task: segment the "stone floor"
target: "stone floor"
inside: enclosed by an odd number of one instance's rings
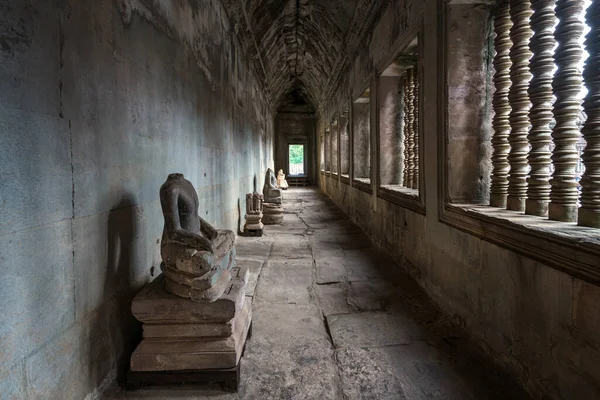
[[[225,394],[213,388],[177,387],[126,392],[114,386],[105,395],[106,399],[431,399],[528,399],[511,380],[497,372],[481,358],[462,333],[440,314],[414,282],[399,269],[390,258],[371,245],[368,239],[326,196],[312,188],[290,188],[284,195],[285,216],[283,225],[266,227],[263,238],[237,238],[238,261],[251,267],[252,275],[249,295],[253,296],[253,333],[241,362],[242,380],[238,394]]]

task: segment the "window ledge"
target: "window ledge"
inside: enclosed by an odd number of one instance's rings
[[[348,184],[350,179],[348,174],[341,174],[340,177],[340,179],[343,183]]]
[[[421,214],[425,215],[425,204],[421,201],[418,190],[404,187],[401,185],[382,185],[378,190],[377,194],[379,198]]]
[[[366,192],[370,194],[374,193],[373,192],[371,181],[369,178],[354,178],[353,180],[353,184],[352,186],[358,189]]]
[[[446,205],[441,215],[441,221],[464,231],[528,257],[579,278],[595,284],[600,284],[600,229],[583,227],[574,224],[548,220],[547,218],[525,215],[520,212],[513,211],[481,205],[465,204]]]

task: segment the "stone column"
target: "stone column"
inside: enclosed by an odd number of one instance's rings
[[[529,121],[528,115],[531,104],[528,93],[528,89],[531,78],[529,67],[529,61],[532,55],[529,47],[529,43],[532,33],[529,23],[532,13],[530,0],[510,0],[510,14],[513,25],[510,30],[510,37],[513,44],[509,52],[512,63],[510,70],[511,85],[508,95],[511,107],[509,119],[511,129],[508,140],[510,144],[510,151],[508,155],[508,160],[510,167],[507,202],[507,210],[524,211],[527,188],[526,178],[529,171],[527,157],[529,149],[528,137]]]
[[[419,186],[419,132],[420,134],[419,125],[419,86],[417,70],[417,66],[415,64],[413,77],[414,87],[413,99],[414,117],[414,128],[413,126],[414,134],[414,167],[413,188],[418,190]]]
[[[509,54],[512,43],[510,36],[510,29],[512,25],[510,17],[510,0],[499,0],[497,5],[494,26],[495,35],[494,46],[496,53],[493,61],[495,72],[493,80],[495,90],[492,101],[494,112],[493,123],[494,134],[491,142],[493,147],[492,162],[493,170],[491,178],[490,205],[494,207],[506,208],[506,202],[508,191],[508,177],[510,166],[507,159],[510,149],[508,139],[510,131],[509,116],[511,110],[508,95],[511,84],[510,77],[510,68],[512,64]]]
[[[552,90],[552,83],[554,64],[553,56],[556,43],[554,36],[555,14],[554,10],[555,0],[532,0],[532,6],[534,13],[531,19],[531,29],[535,32],[530,42],[530,48],[533,55],[530,64],[530,69],[533,76],[528,91],[532,106],[529,115],[530,122],[532,126],[528,138],[531,147],[528,157],[530,172],[527,182],[526,214],[542,216],[546,216],[548,212],[548,204],[550,200],[550,176],[551,158],[550,145],[552,140],[551,135],[550,123],[553,119],[552,106],[553,95]]]
[[[580,134],[577,123],[581,107],[580,93],[582,89],[582,72],[579,65],[584,52],[579,42],[585,26],[579,19],[583,9],[583,0],[558,0],[556,4],[556,13],[559,23],[555,31],[555,38],[558,43],[554,58],[557,69],[553,82],[553,87],[556,98],[554,106],[554,114],[556,121],[552,134],[555,146],[552,156],[554,171],[551,181],[551,202],[549,206],[549,219],[568,222],[576,222],[578,209],[578,193],[575,168],[579,159],[577,144]]]
[[[588,34],[585,43],[589,56],[583,72],[583,76],[588,92],[584,104],[584,110],[587,115],[587,120],[582,131],[586,146],[582,156],[585,169],[581,182],[582,189],[581,196],[581,207],[578,213],[578,225],[600,228],[600,73],[600,17],[600,1],[594,0],[587,11],[586,21],[591,30]]]

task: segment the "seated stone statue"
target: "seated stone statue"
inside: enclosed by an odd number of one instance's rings
[[[264,203],[269,203],[282,204],[282,190],[277,187],[277,180],[272,169],[268,168],[265,176],[265,180],[263,188]]]
[[[281,168],[278,172],[277,179],[277,183],[279,188],[286,190],[289,186],[285,178],[285,176],[282,169]]]
[[[168,291],[179,296],[202,300],[212,301],[220,296],[230,278],[229,270],[235,265],[234,233],[229,230],[217,230],[198,215],[199,199],[193,186],[181,173],[170,174],[160,189],[160,199],[165,223],[163,231],[161,246],[161,254],[163,262],[161,266],[167,280],[166,286]]]

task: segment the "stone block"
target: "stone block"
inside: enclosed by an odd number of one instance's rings
[[[0,256],[3,279],[0,283],[0,300],[5,308],[0,315],[0,352],[3,361],[0,367],[0,376],[7,372],[18,362],[44,345],[65,330],[74,320],[74,293],[71,236],[71,224],[69,220],[42,226],[7,235],[0,236]]]
[[[317,284],[323,284],[343,282],[347,273],[346,269],[343,263],[341,258],[320,258],[315,260],[317,274],[316,281]]]
[[[263,267],[264,263],[263,261],[246,259],[241,259],[238,257],[236,261],[238,266],[247,268],[249,274],[248,281],[246,289],[246,296],[254,296],[255,289],[258,282],[258,279]]]
[[[61,119],[55,114],[51,116],[0,106],[0,170],[3,178],[0,187],[0,234],[23,230],[31,227],[44,225],[72,217],[72,186],[69,127],[67,122]]]
[[[292,343],[310,343],[316,340],[329,342],[329,338],[321,314],[316,306],[308,304],[303,305],[299,304],[265,304],[255,303],[253,309],[253,331],[251,343],[251,348],[258,344],[275,350],[287,347]],[[302,324],[297,324],[299,320]]]
[[[133,300],[131,310],[136,319],[144,323],[153,324],[170,324],[216,322],[227,322],[234,317],[236,310],[240,310],[244,302],[246,281],[242,279],[234,279],[221,297],[212,303],[199,302],[174,295],[166,291],[164,275],[161,275],[141,290]]]
[[[329,284],[327,285],[317,285],[315,289],[315,294],[316,294],[319,306],[324,316],[328,316],[334,314],[344,314],[353,312],[356,310],[347,302],[347,289],[345,284]]]
[[[254,335],[241,362],[241,368],[246,374],[239,394],[240,398],[255,399],[340,399],[341,395],[336,363],[331,345],[325,338],[298,341],[289,339],[286,344],[276,349],[277,356],[273,358],[273,347],[254,341]]]
[[[277,303],[308,304],[310,300],[309,289],[312,283],[312,259],[305,260],[283,261],[270,261],[263,267],[259,281],[256,290],[255,299],[260,302]]]
[[[309,242],[301,235],[279,234],[271,252],[271,258],[283,258],[287,259],[294,258],[312,258],[312,254]]]
[[[425,336],[423,329],[414,321],[408,317],[380,312],[361,312],[363,313],[332,315],[327,316],[327,322],[334,344],[336,348],[349,347],[376,347],[407,344],[411,343]]]
[[[131,357],[131,371],[160,371],[204,369],[225,369],[235,367],[238,363],[242,353],[252,318],[252,308],[250,300],[246,300],[236,314],[233,324],[233,335],[226,337],[189,337],[173,336],[157,338],[145,338],[138,346]]]
[[[399,299],[399,291],[397,287],[387,279],[372,279],[365,281],[354,281],[349,283],[348,296],[347,300],[348,304],[361,311],[384,311],[389,309],[393,301]]]
[[[264,237],[260,238],[254,238],[250,237],[238,236],[236,239],[236,252],[238,259],[266,260],[269,256],[272,246],[272,239],[268,239]]]

